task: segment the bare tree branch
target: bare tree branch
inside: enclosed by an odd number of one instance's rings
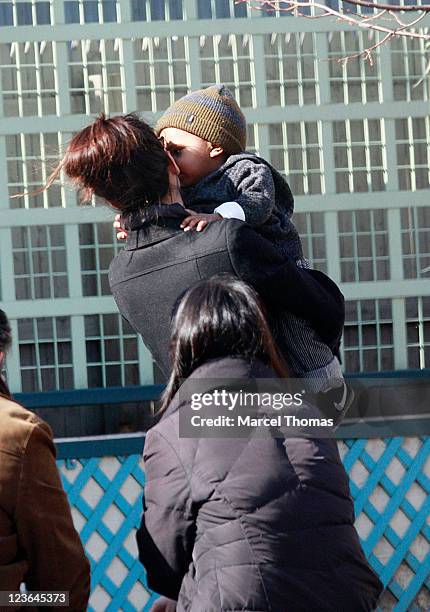
[[[424,5],[394,5],[366,0],[340,0],[340,2],[351,4],[357,6],[362,6],[370,8],[380,9],[385,10],[392,12],[401,12],[405,11],[408,12],[415,11],[413,12],[419,11],[430,12],[430,4]]]
[[[374,44],[359,52],[336,60],[343,63],[353,58],[361,57],[373,64],[372,53],[379,47],[397,37],[402,37],[430,41],[430,35],[427,30],[423,31],[416,31],[415,26],[430,13],[430,5],[397,6],[366,0],[339,0],[339,3],[343,3],[374,8],[379,10],[372,14],[362,14],[354,12],[350,9],[340,8],[335,9],[319,0],[236,0],[237,4],[244,3],[251,8],[262,11],[267,10],[292,14],[309,19],[318,19],[332,17],[351,26],[366,30],[370,33],[374,31],[383,35]],[[412,10],[416,14],[412,20],[406,20],[406,16],[399,15],[406,9],[408,11]],[[430,71],[430,66],[426,74]]]
[[[310,19],[320,19],[324,17],[334,17],[338,20],[363,29],[372,30],[386,34],[390,34],[390,38],[398,36],[430,40],[430,35],[414,31],[413,28],[427,15],[426,11],[418,11],[418,16],[410,22],[401,21],[398,15],[394,15],[395,11],[383,9],[375,15],[365,16],[358,14],[341,12],[343,9],[337,10],[317,0],[238,0],[237,3],[245,3],[251,8],[262,11],[267,10],[273,10],[281,12],[292,12],[296,15]],[[384,19],[396,21],[399,27],[390,27],[380,22]],[[305,12],[311,8],[315,10],[315,14],[308,14]],[[364,1],[366,0],[352,0],[353,2]]]

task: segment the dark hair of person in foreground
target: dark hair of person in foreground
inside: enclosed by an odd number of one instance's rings
[[[7,317],[4,311],[0,309],[0,355],[3,359],[10,347],[12,342],[12,337],[10,325]],[[0,395],[1,395],[11,400],[11,395],[7,384],[4,379],[3,375],[0,375]]]
[[[247,284],[229,275],[219,275],[198,283],[186,291],[182,297],[173,319],[171,335],[171,349],[172,371],[162,398],[161,412],[166,409],[180,385],[181,380],[185,379],[198,367],[208,360],[228,356],[241,356],[251,363],[258,360],[272,368],[281,377],[288,377],[288,370],[277,350],[267,323],[263,307],[255,291]]]

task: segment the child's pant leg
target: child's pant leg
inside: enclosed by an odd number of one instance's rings
[[[333,386],[335,380],[338,386],[343,379],[343,375],[339,361],[333,354],[331,350],[319,337],[306,320],[296,317],[290,313],[283,311],[274,323],[274,333],[282,354],[295,376],[308,378],[310,386],[314,392],[323,391]]]

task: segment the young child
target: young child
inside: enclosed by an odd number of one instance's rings
[[[210,222],[226,218],[235,218],[245,221],[265,237],[271,240],[284,255],[294,259],[300,266],[308,266],[303,256],[300,239],[291,219],[294,208],[294,200],[288,184],[278,171],[263,159],[246,151],[246,120],[230,91],[223,85],[214,85],[186,95],[172,105],[159,120],[155,129],[179,167],[183,199],[187,207],[197,213],[184,220],[182,227],[187,230],[195,227],[200,231]]]

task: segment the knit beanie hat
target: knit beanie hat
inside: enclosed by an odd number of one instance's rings
[[[158,136],[164,128],[176,128],[188,132],[224,149],[227,154],[236,154],[245,150],[246,144],[246,120],[240,108],[229,89],[224,84],[217,84],[206,88],[192,92],[179,99],[171,106],[167,110],[158,121],[155,127],[155,131]]]

